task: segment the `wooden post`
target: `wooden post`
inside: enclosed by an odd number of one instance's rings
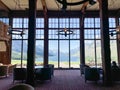
[[[88,2],[87,2],[85,3],[84,3],[81,10],[81,14],[80,25],[80,65],[83,66],[85,65],[85,48],[84,35],[84,17],[86,9],[86,7],[88,4]]]
[[[36,28],[36,4],[37,0],[29,0],[29,23],[28,38],[28,49],[27,58],[28,56],[27,61],[27,78],[26,83],[30,84],[30,85],[34,86],[35,82],[34,77],[35,76],[34,73],[34,69],[35,55],[35,42]]]
[[[108,0],[98,0],[99,2],[100,11],[100,15],[101,29],[101,43],[102,47],[101,45],[102,53],[102,62],[104,74],[104,84],[108,86],[110,86],[112,84],[111,73],[111,59],[110,44],[109,29],[108,13]]]
[[[80,27],[81,30],[80,31],[80,64],[83,65],[85,64],[85,50],[84,37],[84,14],[82,12],[82,16],[80,22],[81,20]]]
[[[44,65],[48,64],[48,54],[49,56],[48,52],[49,54],[48,49],[49,45],[48,40],[48,21],[47,10],[47,6],[45,0],[41,0],[43,8],[44,18],[45,22],[44,20]]]

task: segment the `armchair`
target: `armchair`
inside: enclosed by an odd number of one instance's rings
[[[8,66],[6,65],[1,65],[0,68],[0,76],[3,77],[7,77],[8,73]]]
[[[54,65],[52,64],[48,64],[43,67],[47,67],[51,68],[51,75],[54,76]]]
[[[27,73],[27,69],[25,68],[14,68],[13,75],[13,84],[15,80],[22,80],[22,83],[25,79],[26,80]]]
[[[90,66],[84,64],[80,64],[80,71],[81,75],[84,74],[85,68]]]
[[[85,68],[85,83],[87,80],[92,81],[98,81],[100,78],[99,69],[97,68]]]
[[[49,67],[45,67],[43,68],[37,68],[35,72],[35,76],[36,80],[41,80],[42,81],[47,80],[51,80],[51,68]]]
[[[112,80],[115,81],[120,81],[120,68],[112,68],[111,73],[112,71]]]

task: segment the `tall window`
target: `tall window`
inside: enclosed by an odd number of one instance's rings
[[[86,64],[88,64],[90,66],[101,66],[102,65],[101,50],[101,37],[100,32],[101,34],[100,29],[100,19],[98,18],[85,18],[84,27],[85,32],[84,30],[85,34],[84,32],[85,36],[85,60]]]
[[[43,60],[44,52],[44,19],[42,18],[36,18],[36,52],[35,56],[36,54],[35,60],[35,64],[38,65],[43,65],[43,62],[44,58]]]
[[[118,62],[117,50],[117,46],[116,35],[111,36],[110,34],[110,42],[111,56],[111,61],[115,61]],[[109,30],[111,31],[116,30],[116,23],[115,18],[109,18]]]
[[[19,68],[20,67],[26,67],[27,53],[27,48],[28,44],[27,46],[28,34],[28,19],[26,18],[13,18],[13,22],[12,26],[13,24],[12,29],[12,59],[11,57],[12,61],[12,64],[17,64]],[[21,34],[22,30],[24,34],[21,35]]]
[[[54,64],[56,68],[78,68],[80,63],[80,43],[79,45],[80,41],[80,19],[78,18],[49,18],[49,63]],[[64,30],[65,29],[66,29],[70,31],[73,31],[73,34],[67,35],[65,37]],[[62,34],[58,33],[61,32],[60,31],[64,33]]]
[[[12,34],[12,64],[14,64],[14,63],[18,65],[20,67],[22,64],[22,67],[26,67],[27,54],[28,38],[28,18],[13,18],[13,24],[12,28],[13,32],[11,33],[18,33],[19,31],[23,31],[24,33],[23,35],[17,34]],[[39,65],[43,64],[43,50],[44,52],[43,48],[44,44],[43,46],[44,32],[44,19],[42,18],[36,18],[36,48],[35,52],[36,50],[35,56],[36,54],[35,59],[35,64],[39,64]]]
[[[48,21],[48,33],[49,31],[48,39],[49,43],[48,47],[49,55],[48,53],[49,64],[54,64],[55,68],[79,68],[80,62],[80,18],[49,18]],[[85,63],[91,66],[102,66],[101,49],[101,37],[100,22],[100,18],[85,18],[84,24],[84,28],[85,52]],[[12,36],[12,63],[15,63],[21,66],[21,62],[23,65],[24,66],[26,66],[27,54],[28,28],[28,18],[13,18],[13,23],[12,30],[17,31],[24,31],[25,34],[21,35],[23,36],[14,34]],[[36,43],[35,64],[39,65],[43,65],[44,58],[44,46],[45,48],[44,41],[44,18],[36,18]],[[118,59],[117,54],[116,35],[112,36],[110,36],[110,40],[111,58],[112,60],[117,61]],[[116,18],[109,18],[109,30],[113,30],[116,28],[115,19]],[[72,31],[72,34],[68,35],[68,33],[66,36],[64,31],[65,29],[69,31]],[[62,32],[62,34],[60,33],[58,32]]]

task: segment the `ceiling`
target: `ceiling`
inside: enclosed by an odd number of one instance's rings
[[[29,8],[28,5],[28,1],[30,0],[0,0],[0,10],[25,10]],[[48,11],[49,10],[55,10],[53,11],[60,10],[62,6],[62,5],[55,0],[37,0],[37,10],[43,10],[43,6],[44,4]],[[108,9],[111,10],[119,10],[120,6],[120,0],[108,0]],[[96,1],[97,3],[93,5],[88,4],[87,6],[87,10],[99,10],[99,4],[97,0]],[[81,5],[69,6],[68,6],[66,10],[81,10],[81,9],[83,5],[84,4],[79,4]],[[67,0],[67,2],[68,2],[72,3],[70,2],[76,2],[81,1],[83,0]]]

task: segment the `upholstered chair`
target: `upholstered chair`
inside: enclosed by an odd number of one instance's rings
[[[54,65],[52,64],[48,64],[43,67],[47,67],[51,68],[51,75],[54,76]]]
[[[14,68],[13,75],[13,84],[15,80],[21,80],[23,82],[25,79],[26,81],[27,73],[27,69],[25,68]]]
[[[80,74],[83,75],[86,67],[90,67],[89,66],[84,64],[80,64]]]
[[[120,68],[113,68],[111,69],[112,75],[112,80],[115,81],[120,81]]]
[[[7,77],[8,75],[8,66],[6,65],[1,65],[0,68],[0,77]]]
[[[100,81],[100,72],[98,68],[85,68],[85,83],[88,79],[88,81],[96,81],[96,83],[99,79]]]
[[[51,68],[49,67],[45,67],[43,68],[37,68],[37,70],[35,72],[35,76],[36,80],[40,80],[43,81],[47,80],[51,80],[51,76],[52,76],[51,72]]]

